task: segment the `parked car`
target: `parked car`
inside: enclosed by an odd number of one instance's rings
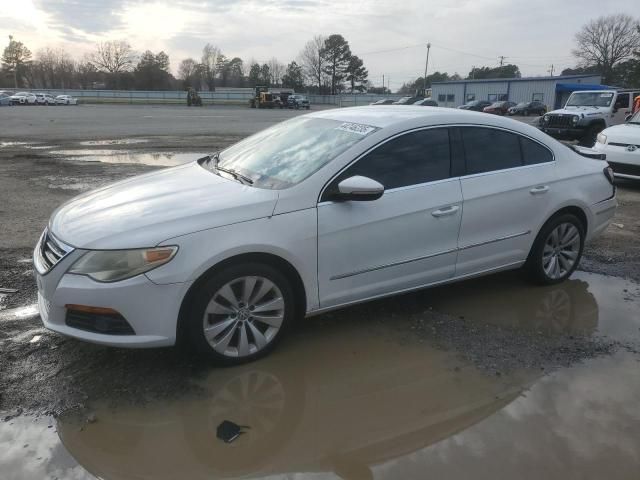
[[[609,165],[613,170],[615,176],[640,180],[640,111],[637,111],[633,116],[628,119],[626,123],[609,127],[598,134],[594,149],[606,154],[606,159]]]
[[[485,107],[489,106],[493,103],[492,102],[481,100],[475,100],[467,103],[458,107],[458,109],[475,111],[480,112],[482,112]]]
[[[11,97],[8,95],[4,93],[0,93],[0,106],[11,106],[12,104]]]
[[[36,98],[36,103],[40,105],[56,105],[56,99],[52,95],[45,93],[37,93],[35,94]]]
[[[545,114],[547,109],[545,105],[538,101],[533,101],[529,102],[521,102],[509,108],[508,113],[510,115],[520,115],[529,116],[530,114],[534,114],[540,116]]]
[[[393,101],[393,105],[413,105],[416,101],[421,100],[425,97],[419,96],[406,96],[401,98],[394,102]]]
[[[10,97],[13,104],[30,105],[36,105],[36,96],[29,92],[18,92]]]
[[[563,108],[551,111],[542,116],[539,129],[557,139],[578,140],[582,146],[593,147],[596,142],[597,135],[606,128],[618,124],[625,122],[626,110],[619,110],[617,99],[620,94],[617,90],[606,90],[577,91],[572,93]]]
[[[77,105],[78,101],[77,98],[75,98],[70,95],[59,95],[55,98],[57,106],[58,105]]]
[[[394,103],[394,100],[392,99],[383,99],[379,100],[370,104],[371,105],[389,105]]]
[[[288,95],[287,103],[289,108],[293,108],[298,109],[303,108],[309,110],[310,108],[310,103],[307,97],[303,95],[298,94]]]
[[[501,117],[447,109],[381,106],[364,108],[333,109],[297,117],[263,130],[220,152],[193,162],[129,179],[76,197],[55,210],[34,251],[39,310],[44,326],[56,332],[103,345],[141,347],[173,345],[178,337],[191,342],[194,348],[220,362],[232,364],[255,359],[273,349],[295,319],[381,297],[502,270],[522,268],[539,284],[556,284],[568,278],[578,265],[585,244],[605,229],[615,213],[616,201],[612,172],[599,161],[583,157],[528,124]]]
[[[510,108],[516,105],[514,102],[508,101],[499,101],[492,104],[486,107],[484,107],[483,112],[488,113],[500,115],[506,115],[509,109]]]
[[[412,105],[421,106],[430,106],[437,107],[438,103],[434,100],[430,98],[426,98],[417,101]]]

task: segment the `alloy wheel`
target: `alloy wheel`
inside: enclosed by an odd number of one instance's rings
[[[281,327],[285,316],[285,302],[282,292],[275,283],[265,277],[257,276],[245,276],[233,280],[225,284],[213,295],[204,312],[203,321],[204,336],[207,341],[216,352],[228,357],[244,357],[255,354],[263,349],[274,339]]]
[[[576,226],[570,223],[560,223],[549,235],[545,243],[542,255],[542,263],[545,274],[551,279],[556,280],[563,277],[572,270],[578,258],[581,244],[581,235]]]

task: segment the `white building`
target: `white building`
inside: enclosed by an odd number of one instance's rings
[[[456,107],[470,101],[477,100],[497,101],[508,100],[516,103],[537,100],[545,104],[548,110],[560,108],[566,101],[571,93],[576,90],[601,89],[601,75],[569,75],[567,76],[498,79],[466,80],[444,82],[437,82],[432,84],[432,98],[438,102],[439,106],[448,107]]]

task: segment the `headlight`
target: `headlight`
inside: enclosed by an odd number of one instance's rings
[[[86,275],[99,282],[111,282],[123,280],[149,271],[170,261],[176,254],[179,247],[172,246],[145,249],[121,250],[88,251],[71,266],[67,273],[73,274]]]
[[[542,122],[548,123],[549,121],[549,117],[548,115],[544,115],[542,120],[544,121]]]
[[[606,134],[600,133],[597,136],[597,142],[602,144],[606,144],[607,138]]]
[[[571,122],[574,124],[572,125],[577,125],[579,121],[579,116],[575,115],[573,117],[572,115]]]

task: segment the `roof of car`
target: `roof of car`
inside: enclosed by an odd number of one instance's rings
[[[315,112],[307,115],[316,118],[323,118],[345,122],[363,124],[383,128],[391,127],[400,129],[434,125],[455,124],[482,125],[500,127],[521,132],[538,139],[549,137],[545,134],[540,132],[537,128],[510,118],[478,112],[461,109],[424,106],[391,105],[383,106],[370,105],[368,106],[330,109]]]
[[[426,123],[432,123],[427,120],[441,117],[454,115],[465,117],[469,115],[473,118],[477,119],[477,112],[469,112],[464,110],[414,106],[408,105],[400,105],[396,106],[392,105],[382,106],[371,105],[367,106],[331,109],[315,112],[309,115],[315,117],[355,123],[361,123],[382,128],[398,123],[415,119],[424,119]]]

